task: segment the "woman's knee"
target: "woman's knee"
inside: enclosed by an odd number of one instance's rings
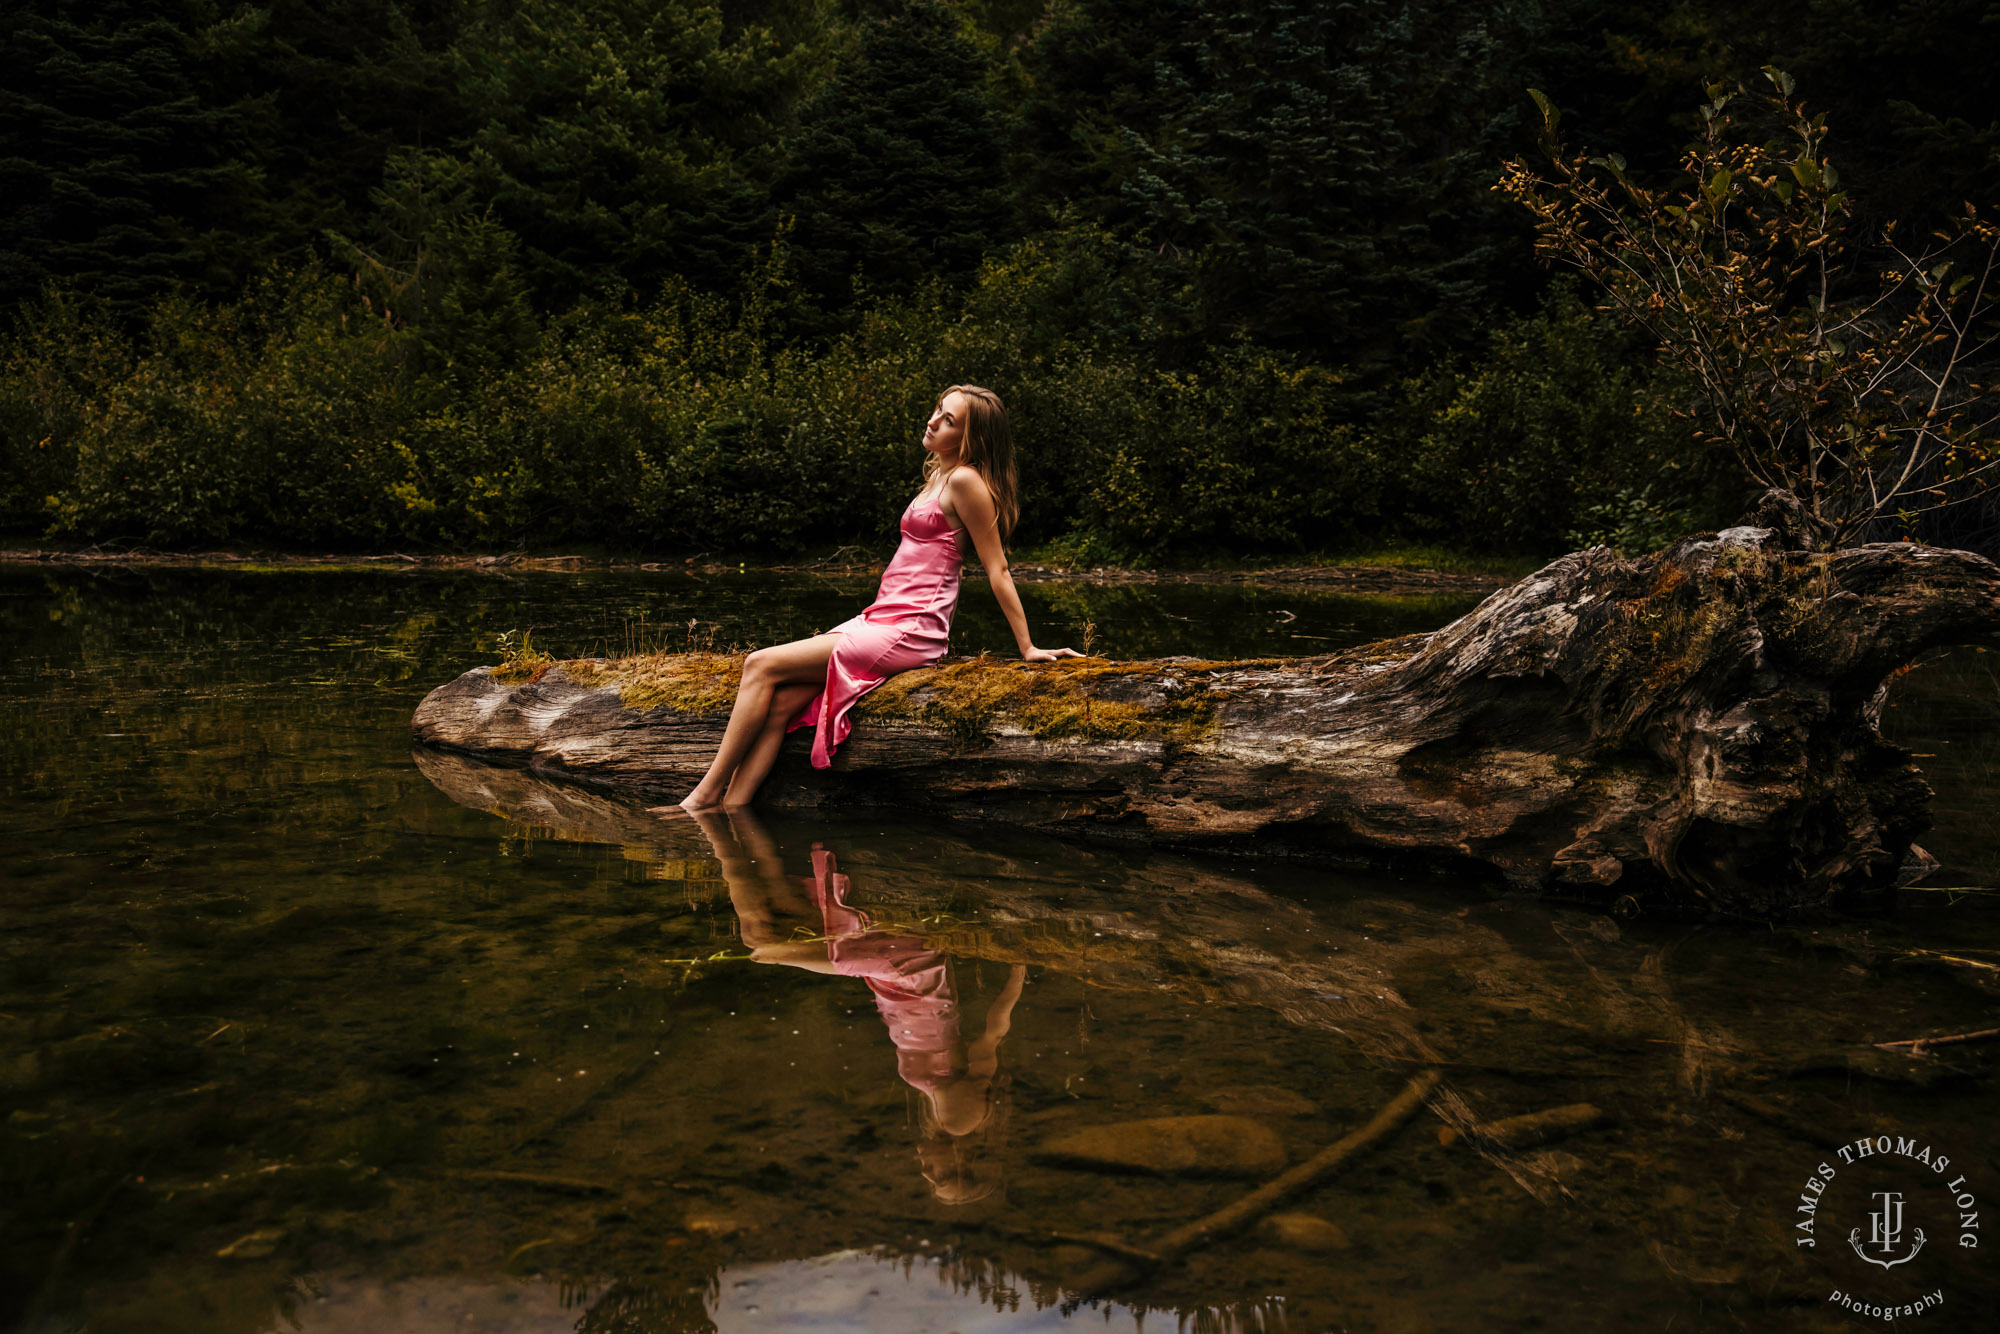
[[[810,641],[801,641],[797,644],[780,645],[753,651],[746,657],[743,670],[743,679],[782,688],[788,686],[808,687],[823,675],[825,657],[816,658],[800,649],[810,646]]]

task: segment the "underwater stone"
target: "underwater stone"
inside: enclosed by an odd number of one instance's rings
[[[1199,1101],[1219,1113],[1242,1116],[1315,1116],[1321,1111],[1317,1103],[1293,1091],[1276,1085],[1246,1085],[1220,1088],[1201,1094]]]
[[[1217,1115],[1154,1118],[1096,1126],[1062,1135],[1045,1142],[1033,1155],[1039,1161],[1055,1165],[1110,1171],[1173,1175],[1249,1177],[1269,1175],[1285,1167],[1288,1155],[1279,1137],[1264,1124],[1238,1116]]]
[[[717,1238],[731,1237],[753,1229],[755,1225],[735,1215],[719,1212],[700,1211],[689,1213],[683,1221],[683,1228],[689,1233]]]
[[[1332,1222],[1314,1215],[1293,1212],[1273,1215],[1263,1221],[1261,1229],[1267,1237],[1280,1244],[1301,1251],[1325,1253],[1346,1249],[1351,1243],[1344,1230]]]

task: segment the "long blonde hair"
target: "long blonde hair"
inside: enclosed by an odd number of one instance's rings
[[[965,396],[967,403],[965,430],[954,466],[970,466],[985,481],[994,501],[999,530],[1003,541],[1010,535],[1018,519],[1018,481],[1010,419],[1003,403],[993,390],[961,383],[947,388],[939,394],[933,409],[954,392]],[[926,486],[948,467],[936,454],[928,454],[923,468]]]

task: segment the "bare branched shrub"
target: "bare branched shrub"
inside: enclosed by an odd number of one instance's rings
[[[1570,150],[1557,135],[1559,113],[1540,92],[1530,92],[1543,113],[1546,166],[1510,159],[1496,187],[1534,212],[1541,254],[1580,269],[1601,287],[1607,307],[1656,336],[1663,357],[1693,377],[1701,396],[1687,411],[1704,441],[1731,451],[1752,482],[1795,492],[1820,543],[1833,548],[1858,539],[1880,520],[1896,518],[1907,533],[1922,514],[1975,497],[1995,480],[2000,403],[1991,383],[1996,280],[2000,280],[2000,232],[1969,204],[1923,245],[1907,245],[1890,225],[1875,243],[1863,238],[1835,166],[1827,157],[1825,115],[1808,115],[1788,74],[1767,67],[1768,93],[1709,86],[1699,136],[1683,150],[1680,182],[1656,189],[1631,178],[1622,159]],[[1759,142],[1757,132],[1776,125],[1777,137]]]

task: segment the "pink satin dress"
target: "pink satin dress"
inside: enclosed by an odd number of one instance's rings
[[[828,768],[834,751],[852,731],[848,713],[857,700],[894,674],[935,662],[946,654],[951,620],[958,600],[963,559],[957,532],[943,511],[940,495],[907,506],[899,524],[902,541],[882,576],[875,600],[862,612],[828,631],[842,636],[828,661],[825,685],[786,730],[817,725],[810,761],[815,768]]]

